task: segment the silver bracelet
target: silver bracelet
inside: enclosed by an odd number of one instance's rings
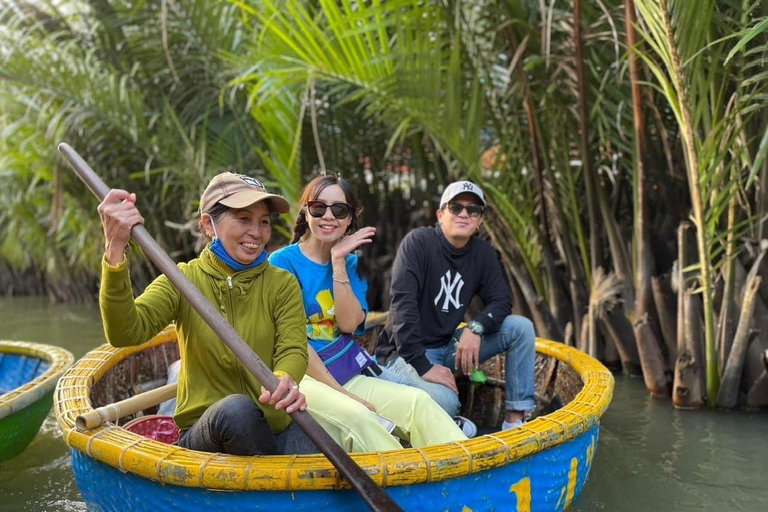
[[[348,279],[344,280],[333,278],[333,282],[343,284],[350,284],[350,280]]]

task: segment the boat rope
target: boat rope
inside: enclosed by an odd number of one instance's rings
[[[382,456],[381,452],[377,451],[376,453],[379,459],[382,472],[382,480],[381,487],[387,487],[388,471],[388,464]]]
[[[94,457],[91,451],[91,446],[94,440],[102,435],[115,428],[114,426],[110,426],[90,436],[86,445],[86,449],[85,451],[88,456]]]
[[[98,413],[102,424],[110,424],[110,412],[113,412],[116,422],[121,417],[119,404],[118,406],[117,403],[113,403],[96,409]]]
[[[121,472],[125,473],[128,471],[123,467],[123,462],[126,451],[137,445],[146,439],[139,435],[138,438],[124,446],[121,451],[119,456],[118,463],[118,468]],[[112,428],[117,428],[116,426]]]
[[[545,416],[544,417],[540,417],[539,420],[544,421],[546,421],[554,423],[562,428],[562,433],[564,437],[568,437],[566,435],[568,431],[567,427],[565,423],[559,420]]]
[[[287,466],[285,474],[286,489],[291,489],[291,478],[292,468],[294,464],[298,457],[298,455],[293,455],[290,460]],[[336,488],[339,488],[339,477],[337,471]]]
[[[486,434],[486,437],[492,438],[493,439],[500,443],[501,443],[505,450],[506,456],[505,464],[510,463],[512,458],[511,451],[511,450],[508,443],[496,436],[492,434]]]
[[[533,434],[536,440],[537,451],[541,449],[544,443],[541,437],[543,433],[537,430],[530,429],[524,425],[520,427],[517,427],[518,429],[528,433]]]
[[[473,458],[472,454],[464,445],[464,444],[454,440],[453,444],[454,444],[462,449],[466,454],[468,458],[468,474],[472,474],[474,472],[473,465]]]
[[[159,481],[163,482],[162,478],[160,477],[161,473],[160,474],[161,463],[165,461],[169,457],[179,451],[183,449],[183,448],[176,446],[172,446],[170,450],[158,459],[155,466],[156,468],[156,474]]]
[[[431,482],[432,480],[432,475],[431,460],[421,448],[415,448],[422,456],[425,460],[426,464],[427,478],[426,482]]]
[[[198,472],[199,483],[200,487],[204,487],[203,483],[204,471],[205,468],[210,461],[222,454],[218,453],[213,453],[206,458],[200,466]]]
[[[246,465],[246,467],[244,473],[244,480],[243,491],[247,491],[248,489],[248,484],[250,473],[253,463],[253,461],[249,461]]]
[[[558,411],[562,413],[567,413],[572,415],[575,416],[580,419],[582,424],[583,430],[587,430],[587,419],[581,414],[575,411],[569,410],[564,408]]]

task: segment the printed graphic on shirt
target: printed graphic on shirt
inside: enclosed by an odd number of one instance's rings
[[[335,317],[335,302],[332,294],[329,289],[325,289],[318,292],[315,298],[316,303],[309,306],[307,322],[307,334],[309,339],[332,341],[336,339],[341,333],[337,331]]]
[[[434,300],[434,304],[437,306],[441,299],[443,300],[441,310],[448,313],[450,304],[456,309],[457,309],[463,306],[459,301],[460,293],[464,285],[464,281],[461,275],[457,270],[451,278],[451,272],[449,269],[440,279],[441,288]]]

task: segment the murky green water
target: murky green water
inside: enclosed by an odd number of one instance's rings
[[[638,512],[762,512],[768,510],[768,414],[746,413],[684,412],[675,411],[666,400],[648,398],[641,381],[618,378],[613,402],[604,417],[597,454],[589,479],[582,493],[569,510],[583,512],[599,510]],[[36,438],[25,452],[0,468],[0,511],[28,512],[49,511],[86,511],[75,485],[69,463],[69,455],[51,413]],[[68,349],[78,358],[104,341],[97,307],[52,304],[42,299],[0,299],[0,338],[57,344]]]

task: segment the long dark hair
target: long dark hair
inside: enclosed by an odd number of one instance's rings
[[[354,189],[350,182],[338,176],[327,175],[325,176],[318,176],[311,180],[305,187],[302,193],[299,203],[299,212],[293,229],[294,235],[293,239],[291,243],[296,243],[305,235],[308,229],[307,214],[307,203],[317,199],[324,189],[333,185],[337,185],[341,187],[344,193],[346,201],[351,207],[350,209],[351,221],[345,234],[353,233],[358,229],[363,208],[359,202]]]

